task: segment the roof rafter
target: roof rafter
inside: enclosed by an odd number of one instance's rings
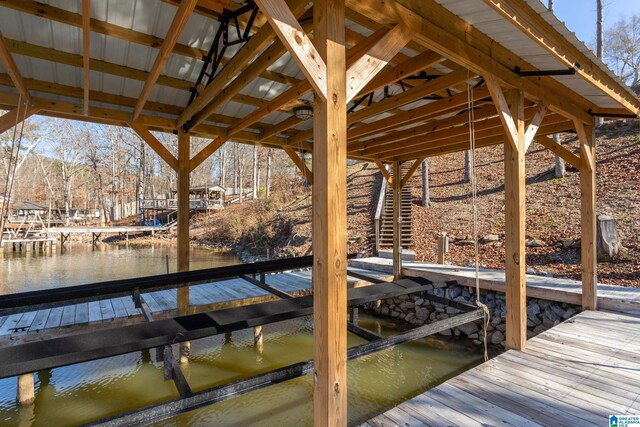
[[[170,26],[159,49],[154,63],[151,69],[140,94],[138,102],[134,108],[133,119],[135,121],[142,111],[146,102],[168,59],[170,54],[173,49],[182,30],[187,23],[190,16],[198,0],[183,0],[178,8]]]
[[[375,44],[347,70],[347,87],[346,100],[348,104],[391,60],[399,52],[406,46],[413,36],[413,31],[404,27],[399,23],[386,33],[383,38]]]
[[[271,27],[264,26],[251,37],[225,66],[184,111],[178,120],[178,127],[184,126],[189,121],[211,101],[215,98],[224,87],[239,73],[246,69],[259,51],[264,48],[275,39],[276,35]],[[307,3],[303,0],[290,0],[293,7],[294,13],[298,16],[302,14]]]
[[[9,75],[14,86],[18,91],[26,102],[28,102],[30,98],[28,90],[8,47],[7,43],[0,31],[0,63]]]
[[[391,25],[400,22],[416,30],[416,41],[426,48],[439,53],[453,60],[459,64],[479,74],[490,72],[510,87],[519,88],[525,92],[525,96],[536,101],[545,101],[551,109],[569,117],[576,117],[588,124],[592,118],[588,113],[595,105],[558,82],[549,77],[538,77],[535,81],[521,77],[515,73],[516,67],[529,70],[536,69],[433,0],[423,0],[419,2],[409,2],[405,0],[346,0],[347,6],[384,25]],[[404,5],[410,3],[410,7]]]

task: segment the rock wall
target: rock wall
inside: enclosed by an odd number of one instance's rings
[[[381,300],[380,304],[370,304],[365,308],[378,315],[387,316],[403,320],[413,325],[418,326],[435,321],[445,319],[461,311],[423,298],[419,295],[404,295],[399,297]],[[527,302],[527,317],[528,339],[554,326],[578,313],[581,307],[539,299],[530,298]],[[506,313],[505,295],[501,293],[481,291],[480,300],[489,308],[490,318],[487,329],[487,339],[489,344],[505,347]],[[478,345],[482,344],[483,329],[482,320],[444,331],[441,335],[465,336]],[[460,302],[475,305],[475,298],[466,286],[453,286],[446,289],[442,288],[433,290],[434,295],[447,298]]]

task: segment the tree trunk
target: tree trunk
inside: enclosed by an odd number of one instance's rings
[[[244,191],[243,174],[244,166],[244,151],[240,151],[239,156],[238,163],[238,167],[239,173],[238,171],[239,181],[239,203],[242,203],[243,199]]]
[[[463,182],[469,182],[471,178],[470,174],[471,168],[471,154],[470,150],[466,150],[465,153],[464,174],[463,178]]]
[[[238,144],[234,142],[234,190],[235,194],[239,194],[239,167]]]
[[[430,204],[429,183],[428,169],[429,159],[425,158],[421,165],[422,171],[422,206],[427,208]]]
[[[137,205],[136,203],[137,212],[140,216],[140,221],[143,222],[143,203],[146,183],[145,182],[146,156],[145,143],[141,139],[139,149],[140,153],[138,169],[138,173],[136,185],[136,195]]]
[[[270,196],[271,174],[272,151],[271,147],[267,151],[267,155],[265,177],[265,197],[267,200]]]
[[[252,180],[252,197],[253,199],[257,199],[257,191],[258,169],[258,155],[257,146],[253,146],[253,157]]]
[[[220,150],[219,156],[220,162],[220,176],[219,185],[224,188],[225,188],[226,180],[225,159],[225,155],[226,151],[224,147],[223,146]]]
[[[555,167],[554,176],[557,178],[561,178],[565,177],[566,171],[565,163],[563,159],[560,157],[556,155],[555,158]],[[553,137],[553,138],[556,143],[560,144],[560,139],[559,137],[556,133]]]

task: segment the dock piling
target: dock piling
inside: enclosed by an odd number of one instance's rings
[[[27,374],[23,374],[18,377],[17,392],[17,401],[20,406],[26,406],[30,405],[35,401],[34,376],[32,372]]]

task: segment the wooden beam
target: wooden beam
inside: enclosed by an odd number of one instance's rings
[[[23,102],[18,105],[1,116],[0,117],[0,135],[17,125],[39,111],[39,108],[32,106],[24,106],[27,104]]]
[[[314,365],[314,427],[347,426],[347,329],[346,273],[347,266],[346,151],[346,66],[344,0],[318,0],[314,5],[314,42],[321,59],[326,65],[325,78],[328,96],[324,99],[316,97],[314,108],[313,181],[312,200],[312,231],[314,264],[313,269]]]
[[[395,26],[386,34],[384,38],[370,48],[368,52],[357,60],[347,71],[347,94],[346,101],[349,102],[387,65],[395,55],[403,49],[413,36],[413,31],[399,24]]]
[[[385,165],[382,161],[378,160],[374,160],[384,178],[388,183],[391,189],[392,188],[393,189],[395,185],[395,181],[387,169]]]
[[[83,50],[83,100],[84,114],[88,116],[89,112],[90,76],[90,28],[91,0],[82,0],[82,28]]]
[[[313,173],[308,168],[303,158],[299,156],[293,147],[289,146],[284,146],[283,149],[302,173],[309,184],[313,184]]]
[[[394,180],[398,183],[393,188],[393,243],[392,250],[393,254],[392,258],[393,264],[393,272],[394,280],[400,280],[402,277],[402,203],[401,166],[401,162],[397,161],[393,161],[393,174]]]
[[[535,139],[538,143],[542,145],[548,149],[578,170],[582,170],[582,162],[581,158],[577,156],[567,149],[553,140],[553,139],[547,136],[537,135]]]
[[[189,271],[190,267],[190,239],[189,235],[190,205],[189,199],[190,183],[190,170],[189,166],[190,154],[190,134],[178,130],[178,149],[177,216],[177,266],[178,272]],[[189,290],[189,286],[177,287],[177,296],[178,312],[180,316],[189,313],[190,299]],[[182,364],[188,360],[190,353],[190,342],[185,342],[180,344],[180,360]]]
[[[512,115],[512,110],[503,92],[498,79],[494,75],[487,73],[484,77],[485,81],[497,110],[506,132],[507,139],[514,149],[517,149],[518,145],[518,128],[515,119]]]
[[[546,113],[547,108],[544,103],[539,103],[536,107],[536,111],[528,124],[525,133],[525,154],[533,141],[538,130],[543,120]]]
[[[400,22],[417,32],[415,39],[419,44],[452,60],[477,74],[491,73],[508,87],[522,89],[528,98],[538,102],[543,101],[547,103],[550,109],[571,118],[576,117],[588,124],[592,118],[587,112],[596,108],[594,104],[552,78],[542,77],[535,79],[524,79],[514,72],[516,66],[525,71],[536,69],[462,19],[456,16],[434,0],[423,0],[419,2],[408,0],[346,0],[346,5],[382,25],[392,25]]]
[[[178,119],[178,126],[183,126],[215,98],[234,77],[248,67],[250,63],[260,51],[273,41],[276,36],[272,28],[265,26],[256,32],[252,37],[233,57],[189,106],[184,111]],[[297,15],[302,14],[306,3],[300,0],[293,0],[291,5]],[[274,61],[278,58],[271,58]]]
[[[284,0],[256,0],[256,2],[266,17],[271,26],[291,55],[296,61],[317,95],[321,100],[326,100],[327,90],[327,84],[326,79],[327,71],[325,62],[322,59],[311,40],[302,28],[293,12],[289,8]]]
[[[237,94],[246,86],[257,78],[266,69],[286,53],[286,48],[279,40],[275,40],[259,57],[254,60],[229,83],[217,93],[213,99],[189,120],[189,127],[196,126],[208,119],[218,109],[223,106]],[[310,29],[311,24],[305,24],[304,29]]]
[[[161,46],[157,53],[156,58],[141,92],[133,113],[133,121],[137,120],[143,109],[146,102],[167,61],[184,27],[187,23],[197,3],[197,0],[183,0],[178,8]]]
[[[129,127],[135,131],[141,139],[147,143],[153,150],[157,154],[175,171],[178,172],[179,168],[178,161],[170,151],[149,131],[148,127],[139,123],[131,122],[128,123]]]
[[[630,90],[619,83],[599,65],[590,60],[587,56],[571,43],[552,25],[523,0],[511,0],[507,2],[499,0],[483,0],[489,6],[549,53],[549,54],[569,68],[575,69],[577,74],[596,88],[626,108],[637,116],[640,112],[640,103],[636,96],[630,94]]]
[[[220,136],[212,140],[209,144],[208,144],[190,160],[190,165],[189,167],[190,171],[193,171],[209,157],[225,144],[230,138]]]
[[[29,102],[30,96],[27,87],[19,71],[1,31],[0,32],[0,63],[12,80],[14,86],[26,102]]]
[[[416,171],[426,157],[421,157],[417,159],[416,159],[411,166],[404,176],[402,178],[401,184],[401,188],[404,188]]]
[[[527,334],[526,290],[525,231],[525,217],[526,213],[525,202],[525,169],[524,134],[525,130],[523,96],[521,92],[513,90],[507,93],[506,101],[510,108],[508,115],[512,120],[516,128],[516,139],[511,144],[511,136],[507,136],[510,142],[504,145],[505,183],[505,256],[506,310],[506,349],[524,350],[526,344]],[[512,131],[505,124],[505,131],[508,135]]]
[[[372,79],[368,82],[360,92],[360,96],[382,88],[387,85],[395,83],[403,79],[427,69],[438,63],[442,60],[442,56],[436,53],[430,51],[426,51],[408,59],[392,68],[389,68],[379,73]]]
[[[426,151],[433,152],[434,149],[446,147],[459,144],[466,145],[466,149],[469,149],[469,133],[464,131],[464,127],[458,127],[417,138],[412,139],[410,144],[408,139],[400,142],[396,148],[389,147],[385,149],[385,152],[377,154],[378,157],[386,159],[410,160],[424,155]],[[499,122],[497,118],[481,130],[476,129],[475,134],[476,141],[492,139],[507,143],[503,126]],[[550,130],[556,130],[559,126],[562,130],[573,129],[572,122],[568,121],[563,117],[559,115],[554,115],[549,117],[541,128],[541,132],[546,132]],[[355,153],[361,157],[368,158],[373,157],[364,151],[360,151]]]
[[[597,310],[597,261],[596,238],[596,216],[597,208],[596,201],[595,122],[590,126],[585,126],[580,122],[576,121],[576,127],[580,144],[581,159],[580,178],[581,206],[581,253],[582,275],[582,305],[584,310]]]
[[[443,114],[447,112],[453,111],[468,103],[468,97],[467,93],[460,93],[444,99],[430,103],[396,115],[379,120],[373,123],[363,124],[353,128],[348,131],[348,139],[352,139],[361,138],[368,135],[373,135],[391,129],[426,120]],[[489,96],[489,92],[486,87],[473,90],[473,97],[475,101]]]
[[[284,131],[293,127],[302,122],[303,121],[294,115],[293,115],[286,119],[281,122],[271,126],[262,130],[260,134],[260,140],[268,138]]]

